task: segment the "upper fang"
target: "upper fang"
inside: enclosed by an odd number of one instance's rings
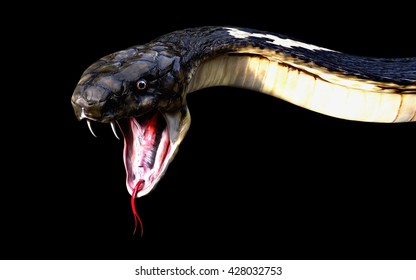
[[[86,122],[87,120],[87,124],[90,131],[94,137],[97,137],[93,131],[91,125],[91,123],[87,118]]]
[[[114,121],[113,121],[111,122],[110,123],[111,127],[114,134],[117,139],[120,140],[120,139],[117,134]]]

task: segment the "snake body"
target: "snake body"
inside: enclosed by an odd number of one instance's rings
[[[74,91],[71,101],[76,116],[79,120],[86,119],[89,126],[92,120],[110,124],[114,130],[118,126],[123,133],[125,145],[124,152],[124,161],[127,174],[126,183],[128,191],[138,197],[148,194],[163,177],[190,125],[190,115],[186,100],[187,94],[207,87],[222,86],[239,87],[271,95],[307,109],[333,117],[356,121],[387,123],[416,121],[416,57],[392,58],[375,58],[351,55],[309,44],[284,35],[246,28],[219,26],[206,26],[175,31],[161,36],[143,45],[134,46],[108,55],[98,60],[85,70]],[[136,184],[145,180],[139,192],[134,192]]]

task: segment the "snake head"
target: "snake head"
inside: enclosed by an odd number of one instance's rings
[[[189,128],[190,117],[181,86],[183,77],[179,64],[179,57],[160,47],[135,46],[136,47],[120,51],[106,56],[94,63],[84,71],[72,95],[71,102],[76,116],[78,120],[86,119],[89,126],[92,121],[110,123],[113,129],[116,123],[122,132],[124,140],[124,152],[123,156],[126,172],[126,183],[128,191],[132,195],[137,182],[144,180],[143,188],[137,193],[136,197],[144,196],[152,190],[164,175],[169,164],[173,159],[181,142]]]

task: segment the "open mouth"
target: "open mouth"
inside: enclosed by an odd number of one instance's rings
[[[114,133],[117,138],[116,125],[119,127],[123,135],[124,141],[123,162],[124,161],[126,173],[126,185],[130,195],[136,197],[141,197],[149,193],[161,179],[166,172],[168,166],[175,156],[179,146],[189,128],[190,122],[190,118],[189,111],[187,107],[171,112],[161,112],[158,110],[152,110],[143,115],[118,119],[103,119],[100,112],[99,117],[95,116],[93,111],[90,111],[88,107],[80,106],[74,101],[77,116],[79,120],[86,119],[86,121],[91,133],[96,137],[91,125],[91,121],[96,121],[110,124]]]
[[[117,120],[118,125],[123,133],[124,139],[124,149],[123,156],[126,172],[126,184],[129,192],[132,196],[135,187],[140,180],[144,181],[141,190],[137,193],[137,197],[143,196],[153,189],[165,171],[171,154],[171,140],[169,135],[168,124],[164,116],[159,111],[155,110],[139,117],[134,117]]]
[[[156,185],[160,180],[166,171],[169,164],[173,159],[181,142],[187,131],[190,123],[189,112],[186,107],[186,110],[172,113],[162,113],[158,110],[154,110],[138,117],[132,117],[115,120],[109,122],[117,139],[118,137],[115,128],[115,122],[119,127],[124,137],[124,146],[123,157],[126,173],[126,183],[128,191],[131,196],[131,205],[135,220],[135,233],[139,222],[143,234],[143,229],[141,220],[137,212],[134,199],[143,196],[149,193]],[[88,126],[92,134],[96,136],[92,129],[90,120],[95,120],[85,112],[84,107],[80,107],[80,111],[79,119],[86,118]]]

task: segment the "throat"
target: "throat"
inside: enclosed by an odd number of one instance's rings
[[[139,142],[140,149],[138,150],[138,154],[135,165],[140,168],[146,168],[151,169],[154,167],[156,156],[158,150],[162,135],[163,131],[165,128],[165,123],[162,119],[163,117],[159,114],[154,114],[151,118],[140,125],[142,129],[142,133],[140,133],[139,138],[136,138]]]

